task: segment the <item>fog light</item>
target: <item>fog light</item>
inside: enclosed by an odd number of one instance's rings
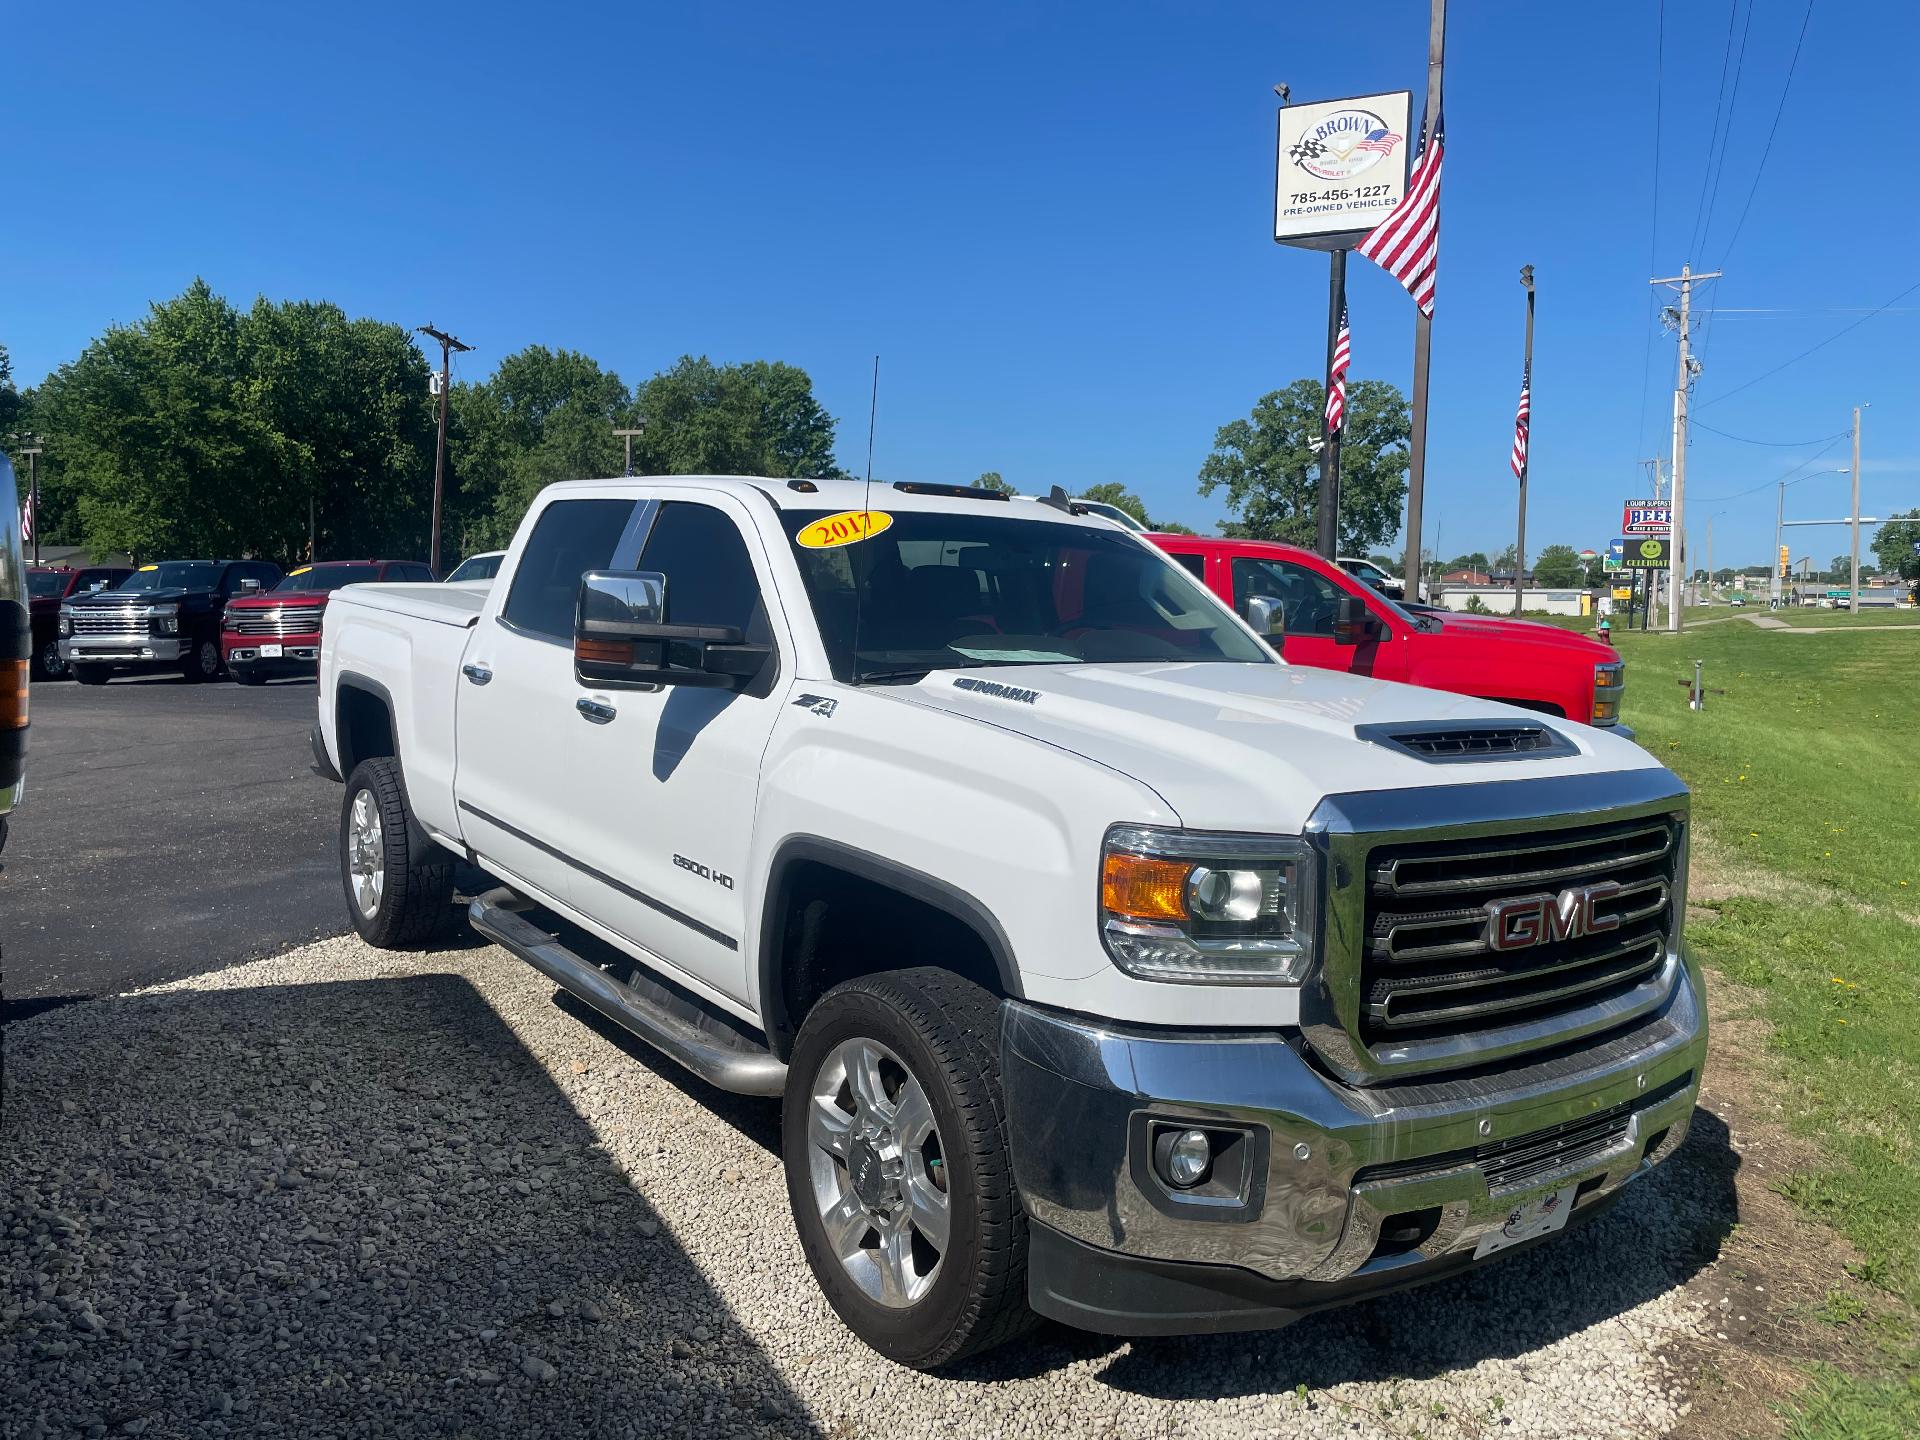
[[[1177,1188],[1187,1189],[1199,1184],[1206,1179],[1212,1165],[1212,1150],[1209,1138],[1202,1130],[1190,1129],[1172,1135],[1162,1158],[1162,1168],[1166,1179]]]

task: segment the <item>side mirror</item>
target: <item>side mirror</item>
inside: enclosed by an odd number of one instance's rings
[[[1285,638],[1285,606],[1283,601],[1277,597],[1265,595],[1253,595],[1248,598],[1246,604],[1246,620],[1256,633],[1273,642],[1279,642]]]
[[[667,606],[667,577],[659,572],[587,571],[582,577],[576,603],[573,650],[576,680],[585,685],[616,689],[633,689],[664,684],[740,690],[762,672],[771,653],[769,646],[745,644],[741,630],[732,626],[676,625],[663,621]]]
[[[1379,625],[1361,597],[1353,595],[1343,595],[1336,599],[1332,627],[1332,638],[1336,644],[1357,645],[1372,638],[1378,633]]]

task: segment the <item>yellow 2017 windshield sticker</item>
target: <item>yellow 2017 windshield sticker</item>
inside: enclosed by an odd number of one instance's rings
[[[141,573],[145,573],[155,571],[160,567],[156,564],[148,564],[139,567]]]
[[[291,576],[296,576],[309,573],[313,567],[309,565],[297,568],[287,573]]]
[[[887,512],[861,510],[841,512],[806,524],[798,534],[797,541],[803,548],[826,549],[852,544],[871,538],[889,528],[894,518]]]

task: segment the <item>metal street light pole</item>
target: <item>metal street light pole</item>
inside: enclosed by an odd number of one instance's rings
[[[1857,612],[1859,607],[1860,531],[1860,466],[1861,412],[1867,406],[1863,405],[1853,409],[1851,485],[1851,548],[1849,602],[1850,610]]]

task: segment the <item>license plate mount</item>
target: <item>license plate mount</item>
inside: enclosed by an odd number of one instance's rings
[[[1578,1184],[1568,1184],[1551,1191],[1536,1195],[1511,1207],[1501,1225],[1482,1236],[1476,1247],[1475,1258],[1481,1258],[1517,1244],[1553,1233],[1565,1227],[1573,1209]]]
[[[281,658],[283,654],[283,646],[279,644],[264,644],[259,645],[259,656],[264,659]]]

